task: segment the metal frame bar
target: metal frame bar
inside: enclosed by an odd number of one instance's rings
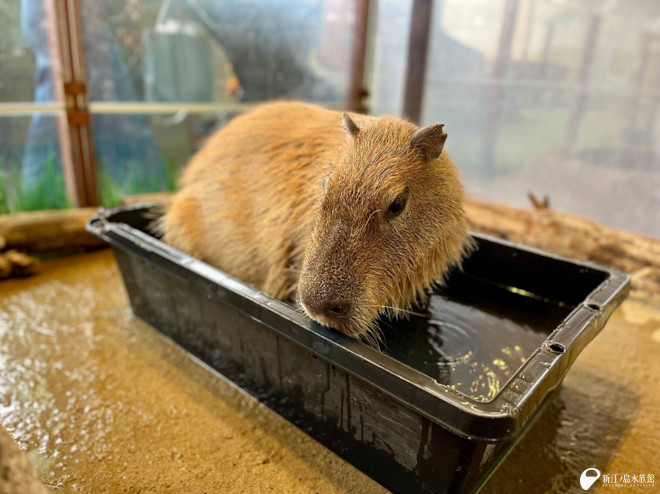
[[[602,19],[600,15],[594,14],[589,17],[588,21],[588,25],[577,81],[579,89],[575,95],[569,118],[565,136],[564,149],[564,153],[569,156],[575,153],[577,149],[577,144],[583,115],[585,111],[588,98],[587,86],[590,78],[591,67],[592,67],[601,27]]]
[[[421,118],[426,72],[428,49],[430,43],[433,0],[414,0],[412,10],[407,61],[407,69],[403,108],[403,115],[413,122],[420,123]]]
[[[39,103],[19,102],[21,103],[0,103],[0,117],[5,116],[31,116],[35,114],[56,115],[63,115],[66,110],[64,103],[54,103],[50,104],[46,103],[41,104]]]
[[[495,157],[497,137],[502,109],[503,88],[501,84],[496,84],[491,88],[488,98],[488,105],[485,119],[482,146],[482,160],[486,164],[488,173],[493,173],[495,169]],[[509,65],[519,6],[519,0],[506,0],[504,5],[502,25],[500,31],[497,54],[492,73],[492,78],[499,81],[506,76]]]
[[[630,88],[625,115],[625,119],[623,136],[625,144],[632,145],[634,140],[635,125],[637,120],[641,102],[645,95],[643,90],[644,82],[648,71],[649,61],[652,56],[652,46],[655,40],[649,33],[642,33],[640,36],[640,49],[639,58],[634,72],[630,81]]]
[[[58,124],[58,134],[63,174],[68,195],[76,207],[99,206],[96,176],[95,156],[91,132],[91,118],[87,107],[88,93],[85,81],[85,65],[80,16],[80,0],[44,0],[53,82],[55,100],[59,103],[42,107],[42,111],[59,113]],[[16,104],[13,109],[18,113],[27,109]]]
[[[367,109],[364,102],[364,98],[369,94],[364,85],[366,60],[367,56],[367,51],[370,9],[369,6],[371,0],[357,0],[355,3],[355,27],[353,56],[351,65],[350,84],[348,95],[348,104],[350,109],[359,113],[366,113]]]
[[[70,129],[67,124],[66,115],[67,106],[64,91],[64,80],[69,78],[68,71],[68,65],[64,61],[67,53],[64,49],[61,41],[63,37],[59,0],[44,0],[44,9],[46,20],[51,73],[53,88],[53,97],[56,102],[52,106],[57,105],[62,111],[55,111],[57,125],[59,149],[66,190],[69,197],[74,200],[74,204],[78,205],[76,199],[79,186],[75,176],[72,150]]]
[[[154,103],[90,102],[88,105],[90,113],[95,114],[174,114],[182,112],[201,114],[212,114],[224,112],[244,112],[257,106],[257,103],[236,103],[232,102],[222,103]]]
[[[67,116],[72,136],[72,146],[74,150],[74,159],[76,180],[81,186],[76,191],[76,202],[78,206],[100,206],[96,169],[96,161],[91,129],[91,117],[87,108],[88,96],[88,89],[86,85],[86,71],[81,19],[81,0],[60,0],[64,8],[63,13],[67,38],[62,41],[68,44],[70,55],[69,61],[71,73],[70,81],[65,81],[65,92],[69,93],[67,112]]]

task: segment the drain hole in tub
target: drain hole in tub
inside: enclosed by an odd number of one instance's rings
[[[559,354],[563,354],[565,352],[565,348],[562,344],[558,343],[554,342],[556,343],[552,343],[549,345],[549,349],[555,353]]]

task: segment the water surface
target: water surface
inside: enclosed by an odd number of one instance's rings
[[[472,398],[481,401],[491,401],[521,365],[574,308],[570,305],[538,297],[531,293],[494,284],[472,276],[460,274],[453,277],[446,286],[432,296],[427,307],[423,309],[418,308],[408,321],[384,321],[380,323],[385,339],[382,349],[385,353]]]

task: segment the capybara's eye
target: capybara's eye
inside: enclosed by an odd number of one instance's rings
[[[404,210],[407,200],[407,194],[405,193],[398,196],[390,205],[388,209],[388,216],[391,218],[398,216]]]

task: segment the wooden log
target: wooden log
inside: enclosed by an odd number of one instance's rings
[[[10,277],[18,277],[29,276],[37,272],[39,265],[39,261],[36,259],[16,250],[10,250],[7,252],[0,254],[10,265],[11,269]]]
[[[0,253],[0,280],[5,279],[11,277],[12,273],[12,264],[9,259],[7,259],[5,255]]]
[[[11,435],[0,424],[0,493],[15,493],[46,494],[50,492],[38,479],[34,469],[24,451],[22,451],[14,441]]]
[[[464,204],[471,229],[511,241],[532,246],[568,257],[595,262],[620,269],[632,275],[633,288],[660,295],[660,240],[606,227],[596,222],[574,214],[544,208],[527,210],[470,199]],[[101,239],[85,231],[85,223],[98,211],[94,207],[80,209],[28,212],[0,216],[0,239],[4,240],[8,249],[16,249],[30,253],[98,247],[105,244]],[[124,204],[169,200],[171,193],[161,193],[126,197]]]
[[[39,211],[0,215],[0,238],[4,239],[7,249],[16,249],[23,252],[34,253],[62,250],[99,247],[105,245],[101,239],[85,231],[85,223],[97,212],[97,208],[81,208],[79,209]]]

